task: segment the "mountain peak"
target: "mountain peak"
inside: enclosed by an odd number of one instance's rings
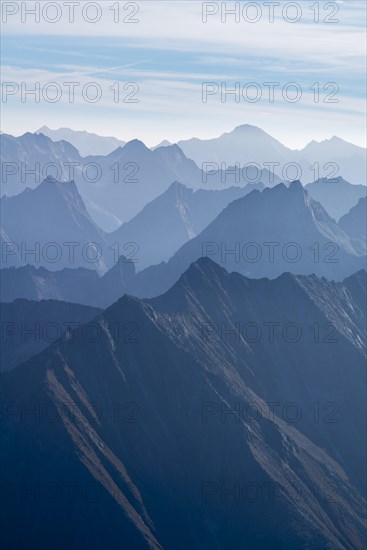
[[[185,190],[189,190],[190,188],[187,187],[187,186],[176,180],[174,182],[173,181],[169,187],[168,186],[167,192],[180,192]]]
[[[294,192],[300,192],[304,193],[304,188],[300,180],[295,180],[291,182],[288,189]]]
[[[137,139],[133,139],[125,144],[122,149],[126,154],[126,152],[131,153],[140,153],[148,151],[150,151],[142,141]]]
[[[48,127],[49,126],[43,125],[42,127],[35,131],[35,134],[40,134],[40,133],[44,134],[44,132],[48,132],[52,130]]]
[[[234,132],[238,133],[243,132],[263,135],[267,133],[266,132],[260,128],[256,126],[248,124],[243,124],[234,128],[233,131]]]
[[[161,158],[169,159],[174,158],[182,161],[187,160],[187,158],[185,154],[181,148],[176,144],[171,144],[164,147],[161,147],[154,149],[154,153],[160,157]]]
[[[191,263],[181,276],[175,285],[182,285],[186,286],[187,282],[190,282],[190,287],[194,284],[195,286],[203,283],[212,285],[211,284],[214,279],[222,279],[230,276],[226,270],[217,263],[208,257],[199,257],[198,259]]]
[[[152,147],[151,148],[152,151],[161,148],[168,147],[172,145],[174,145],[174,143],[172,143],[167,140],[163,140],[158,144]]]

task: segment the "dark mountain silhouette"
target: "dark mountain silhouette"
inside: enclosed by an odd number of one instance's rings
[[[0,359],[2,372],[10,370],[43,350],[61,337],[68,327],[75,327],[86,323],[101,311],[96,308],[53,300],[32,301],[21,299],[8,303],[1,303],[1,326],[2,330]]]
[[[367,189],[365,185],[353,185],[340,177],[339,178],[329,179],[323,178],[309,184],[305,187],[313,199],[321,203],[331,217],[338,220],[352,208],[357,203],[359,199],[366,196]]]
[[[1,518],[3,540],[7,547],[64,548],[68,546],[95,548],[198,548],[240,548],[245,540],[250,548],[330,548],[351,549],[363,547],[365,534],[364,519],[365,417],[364,306],[362,290],[367,276],[361,271],[339,284],[312,276],[302,277],[286,274],[273,281],[247,279],[236,273],[230,274],[207,258],[196,262],[164,296],[145,301],[125,296],[93,320],[99,327],[99,337],[91,342],[81,328],[69,332],[57,343],[2,377],[3,399],[12,408],[5,408],[3,425],[2,468],[6,499]],[[299,324],[302,336],[295,342],[293,333],[285,338],[284,324]],[[263,328],[260,341],[242,328],[247,323]],[[279,323],[273,339],[265,335],[265,323]],[[18,529],[20,507],[28,513],[22,514],[22,529]],[[74,493],[64,491],[73,482]]]

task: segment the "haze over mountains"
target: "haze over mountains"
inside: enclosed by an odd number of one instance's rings
[[[354,184],[366,185],[366,154],[365,150],[336,138],[319,144],[314,142],[301,151],[292,151],[258,128],[248,125],[242,125],[218,138],[206,141],[196,139],[179,142],[179,146],[164,144],[151,150],[138,140],[132,141],[106,155],[82,156],[74,146],[65,141],[53,141],[42,134],[25,134],[17,138],[5,134],[1,135],[2,149],[2,193],[9,196],[20,193],[26,187],[34,187],[49,175],[63,181],[74,179],[92,218],[104,230],[113,231],[123,222],[127,222],[149,202],[165,191],[172,182],[177,181],[194,189],[221,189],[232,186],[243,186],[249,183],[263,183],[267,186],[273,186],[283,181],[301,179],[304,184],[321,177],[340,177]],[[336,168],[331,152],[334,142],[338,163]]]
[[[353,185],[342,178],[339,177],[330,179],[324,178],[308,184],[305,188],[314,199],[322,204],[327,211],[329,215],[338,221],[343,215],[347,214],[352,207],[356,205],[360,198],[366,197],[367,189],[365,185]]]
[[[359,199],[358,203],[350,209],[351,210],[339,220],[339,226],[350,236],[355,247],[361,247],[361,250],[366,250],[367,219],[367,198],[365,197]]]
[[[1,146],[1,165],[2,169],[1,186],[1,196],[12,196],[21,193],[26,187],[35,188],[49,175],[59,180],[66,181],[70,180],[70,172],[73,162],[80,160],[80,156],[76,148],[66,141],[55,142],[41,134],[27,133],[19,137],[14,137],[7,134],[1,134],[0,138]]]
[[[249,277],[275,277],[286,271],[298,274],[316,274],[339,280],[366,266],[366,258],[364,253],[354,247],[350,238],[327,213],[322,206],[311,198],[299,182],[294,182],[287,188],[283,183],[271,189],[267,188],[263,192],[255,191],[230,203],[200,234],[183,245],[166,264],[151,267],[138,274],[138,296],[153,296],[165,291],[189,265],[199,257],[209,257],[230,271],[237,271]]]
[[[42,134],[48,137],[54,142],[64,140],[72,144],[79,152],[82,157],[94,155],[107,155],[119,147],[123,146],[127,143],[116,138],[112,137],[100,136],[96,134],[83,131],[77,131],[66,128],[60,128],[56,130],[52,130],[46,126],[43,126],[34,133],[38,134]]]
[[[136,264],[136,270],[140,271],[150,265],[166,261],[185,243],[203,230],[221,211],[231,201],[247,194],[256,189],[263,190],[263,184],[249,184],[245,187],[232,187],[221,190],[200,190],[194,191],[176,181],[156,199],[150,203],[136,216],[129,222],[120,226],[115,232],[108,234],[102,231],[90,217],[74,182],[60,182],[48,177],[35,189],[27,189],[17,196],[0,198],[0,205],[2,216],[2,267],[18,266],[28,264],[45,267],[50,270],[59,270],[64,267],[86,267],[104,273],[113,266],[117,258],[122,254]]]
[[[188,158],[193,159],[201,169],[203,163],[226,163],[227,167],[238,163],[242,166],[257,163],[262,169],[267,167],[271,172],[275,172],[280,179],[299,179],[305,183],[319,178],[342,177],[354,184],[366,184],[366,150],[335,136],[320,142],[312,141],[302,149],[298,150],[290,149],[258,127],[247,124],[242,124],[231,131],[223,133],[220,137],[205,140],[196,138],[178,141],[177,144]],[[66,128],[52,130],[43,125],[36,133],[45,135],[55,141],[65,140],[74,145],[82,157],[108,155],[118,148],[124,146],[126,142],[110,137],[99,136],[95,134],[82,131],[77,131]],[[164,140],[150,149],[173,146],[169,141]],[[302,172],[292,171],[291,167],[284,169],[290,163],[298,163]],[[268,167],[272,163],[279,163],[273,167]],[[289,173],[287,178],[287,169]]]
[[[276,277],[285,271],[297,274],[315,274],[338,280],[366,267],[366,241],[347,234],[326,212],[320,204],[313,200],[299,182],[293,182],[288,188],[282,183],[272,189],[266,188],[262,191],[249,189],[203,192],[208,212],[218,206],[218,195],[224,194],[224,200],[230,201],[231,193],[240,194],[240,198],[233,200],[197,235],[189,239],[188,219],[195,225],[195,207],[200,212],[201,204],[200,191],[194,193],[178,183],[174,184],[160,198],[148,205],[137,218],[109,237],[109,246],[105,249],[113,267],[101,278],[87,269],[56,271],[57,263],[47,269],[39,270],[26,266],[20,269],[5,269],[1,270],[3,301],[7,302],[17,298],[38,299],[60,299],[105,308],[125,292],[140,297],[156,296],[166,291],[189,265],[198,258],[209,257],[230,271],[236,271],[251,277]],[[168,261],[149,266],[154,260],[173,254]],[[187,241],[179,247],[180,239]],[[190,216],[181,215],[189,210]],[[162,213],[162,209],[168,214],[166,218]],[[152,230],[147,232],[145,228],[151,226]],[[175,243],[179,248],[174,252]],[[95,268],[93,263],[87,267]],[[127,240],[134,237],[135,241]]]
[[[3,480],[9,491],[1,520],[3,539],[18,547],[63,548],[72,544],[92,548],[120,548],[122,539],[127,548],[240,548],[244,540],[251,547],[362,548],[364,539],[365,439],[363,427],[365,408],[365,369],[362,343],[366,273],[358,273],[338,285],[315,277],[297,277],[286,274],[273,281],[254,281],[227,272],[208,259],[194,263],[167,294],[153,300],[143,301],[125,296],[93,320],[99,328],[98,339],[86,340],[82,327],[68,333],[50,348],[3,376],[3,398],[6,403],[23,403],[21,411],[6,411],[2,432],[7,445],[2,447]],[[281,328],[291,320],[301,328],[301,338],[291,344],[278,330],[272,339],[264,336],[257,340],[243,329],[249,322],[259,327],[276,320]],[[56,480],[62,489],[57,499],[37,498],[37,490]],[[22,529],[16,529],[19,519],[19,501],[26,490],[28,506]],[[65,489],[69,480],[78,480],[72,499]],[[96,498],[85,501],[83,489],[87,487]],[[318,325],[322,332],[320,341],[309,327]],[[235,331],[224,338],[221,327],[224,322],[225,330]],[[257,487],[257,498],[246,490]],[[319,403],[319,416],[315,417],[314,404]],[[36,402],[36,413],[27,413]]]
[[[335,177],[340,175],[352,183],[365,185],[367,180],[366,173],[367,158],[365,149],[347,142],[336,137],[320,142],[313,141],[301,150],[292,150],[287,147],[259,128],[246,124],[236,127],[232,132],[227,132],[216,138],[205,140],[195,138],[178,142],[179,146],[188,157],[193,159],[200,167],[203,163],[214,162],[219,164],[224,163],[231,166],[237,163],[241,165],[257,163],[262,168],[278,162],[271,170],[284,179],[298,179],[307,182],[315,180],[315,170],[319,171],[319,177],[330,177],[330,173]],[[290,163],[297,163],[301,173],[295,173],[290,167],[288,178],[286,176],[286,166]],[[315,163],[319,163],[319,167],[315,167]]]
[[[112,246],[118,242],[121,253],[126,253],[127,243],[132,243],[130,249],[136,259],[136,270],[140,271],[150,265],[166,261],[186,242],[200,233],[222,210],[229,203],[238,198],[246,195],[255,189],[263,190],[264,184],[249,184],[244,187],[232,187],[221,190],[206,190],[200,189],[195,191],[175,181],[165,192],[146,206],[131,221],[121,225],[116,231],[108,235],[108,239]]]
[[[27,189],[17,196],[0,198],[1,218],[2,226],[8,238],[13,244],[8,246],[8,250],[2,251],[2,264],[11,265],[14,256],[18,262],[19,255],[23,264],[45,265],[50,269],[60,269],[64,267],[82,266],[96,269],[102,273],[107,271],[108,250],[104,232],[100,230],[90,217],[80,196],[74,182],[59,182],[51,178],[47,178],[38,186],[34,189]]]
[[[366,287],[366,179],[352,184],[366,152],[335,137],[294,152],[258,128],[244,125],[214,140],[188,140],[177,145],[165,143],[151,149],[135,139],[103,155],[115,143],[108,138],[67,130],[14,137],[2,134],[2,162],[0,303],[2,307],[1,458],[3,510],[0,527],[6,548],[102,549],[235,550],[242,548],[327,549],[353,550],[365,547],[366,533]],[[299,163],[304,170],[334,154],[345,169],[339,176],[292,181],[263,162]],[[211,155],[204,172],[199,155]],[[67,141],[51,141],[61,136],[68,137],[80,150]]]
[[[4,146],[2,150],[2,162],[7,172],[3,178],[2,193],[9,196],[21,192],[26,186],[35,188],[48,174],[62,181],[74,180],[91,216],[100,227],[108,231],[116,229],[123,221],[127,221],[139,212],[145,205],[167,189],[172,182],[177,180],[192,187],[199,188],[202,180],[201,172],[194,162],[186,158],[180,149],[176,146],[161,148],[151,151],[140,141],[134,140],[106,156],[92,156],[83,158],[74,147],[66,142],[54,142],[41,134],[26,134],[17,139],[3,134],[0,138]],[[30,174],[25,171],[30,167],[38,174]]]

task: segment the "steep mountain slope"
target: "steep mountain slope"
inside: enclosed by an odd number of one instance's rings
[[[348,213],[341,217],[339,221],[339,225],[350,237],[355,247],[361,249],[362,251],[366,251],[367,230],[367,198],[365,197],[359,199],[358,203],[350,209]]]
[[[82,157],[93,155],[107,155],[119,147],[124,146],[126,142],[119,140],[114,137],[110,137],[102,136],[84,131],[76,131],[69,128],[60,128],[56,130],[52,130],[45,125],[35,132],[37,134],[42,134],[48,137],[55,142],[63,140],[72,144],[78,151]]]
[[[349,212],[342,217],[339,221],[340,227],[349,235],[354,238],[361,239],[366,239],[366,228],[367,206],[367,199],[365,196],[364,198],[360,198],[357,204],[351,208]]]
[[[6,232],[2,226],[0,226],[0,234],[1,256],[1,265],[5,264],[9,267],[13,266],[14,267],[18,267],[21,265],[21,261],[19,251],[14,243],[12,243],[12,240]]]
[[[195,191],[175,181],[164,193],[150,203],[136,216],[129,222],[122,225],[114,232],[108,235],[108,239],[112,247],[116,242],[121,253],[128,243],[135,243],[136,269],[139,271],[151,265],[167,260],[186,242],[200,233],[231,201],[247,194],[254,189],[263,190],[263,184],[255,184],[242,187],[233,187],[216,191],[200,189]]]
[[[59,269],[63,267],[75,267],[84,266],[97,269],[101,272],[107,271],[107,262],[112,260],[107,255],[105,234],[97,226],[90,217],[74,182],[60,182],[48,177],[36,189],[27,189],[17,196],[9,197],[3,197],[0,201],[2,224],[7,235],[16,246],[17,251],[23,264],[28,263],[44,266],[52,270]],[[7,266],[7,258],[2,258],[3,265]]]
[[[2,372],[10,370],[43,350],[61,337],[68,327],[74,328],[88,322],[101,311],[96,308],[83,306],[76,304],[52,300],[32,301],[20,299],[8,304],[1,303],[1,326],[2,330],[0,358],[0,367]]]
[[[16,406],[6,410],[3,426],[2,469],[8,498],[1,518],[4,541],[20,546],[37,541],[37,548],[62,548],[71,543],[92,548],[132,548],[218,549],[238,548],[245,542],[252,548],[358,548],[363,546],[364,526],[363,474],[366,455],[363,427],[365,407],[365,372],[359,326],[364,310],[357,297],[361,273],[350,278],[346,286],[311,277],[295,277],[287,274],[274,281],[246,279],[237,274],[229,274],[209,260],[200,260],[189,269],[166,295],[147,302],[125,296],[95,319],[100,329],[98,339],[88,342],[81,327],[44,352],[3,376],[3,399]],[[270,322],[299,323],[303,330],[300,340],[292,343],[279,331],[274,339],[243,336],[241,323],[256,323],[261,327]],[[76,490],[74,498],[62,491],[57,498],[35,498],[29,487],[48,487],[54,481],[61,489],[73,480]],[[317,341],[309,325],[332,323],[337,344],[321,338]],[[137,329],[134,340],[120,330],[133,322]],[[21,509],[26,508],[23,530],[14,529]],[[222,323],[236,333],[226,337],[214,328]],[[36,402],[39,408],[32,415],[26,412]],[[53,411],[52,419],[36,412]],[[87,486],[92,499],[83,498]],[[294,404],[303,414],[294,416]],[[321,416],[314,416],[316,402]],[[27,501],[21,497],[28,488]]]
[[[182,246],[168,262],[153,266],[137,274],[134,294],[141,296],[154,296],[167,290],[187,267],[198,258],[208,256],[231,271],[237,271],[247,276],[256,277],[275,277],[286,271],[298,274],[316,274],[339,280],[360,269],[365,267],[366,258],[362,253],[354,248],[349,238],[329,216],[320,204],[312,200],[299,182],[293,182],[288,188],[283,183],[271,189],[267,188],[262,192],[256,191],[229,204],[208,227],[197,236]]]
[[[357,203],[359,199],[366,196],[367,189],[365,185],[353,185],[342,178],[329,179],[323,178],[309,184],[305,187],[313,199],[321,203],[331,217],[337,220],[349,212],[350,209]]]

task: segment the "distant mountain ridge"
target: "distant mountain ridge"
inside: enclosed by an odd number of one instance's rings
[[[318,143],[313,141],[301,151],[291,150],[259,128],[249,125],[241,125],[217,138],[206,140],[193,139],[181,141],[174,145],[168,143],[149,149],[140,140],[133,140],[105,155],[90,155],[84,158],[76,148],[66,141],[53,141],[42,134],[25,134],[17,138],[4,134],[0,137],[2,145],[1,161],[5,169],[2,185],[2,193],[9,196],[21,192],[26,186],[34,187],[49,175],[61,180],[74,179],[92,217],[100,227],[107,231],[113,231],[123,222],[129,221],[149,202],[158,196],[175,180],[194,189],[221,189],[231,186],[243,186],[249,183],[263,183],[267,186],[273,186],[281,182],[299,179],[304,183],[312,181],[317,177],[342,177],[353,184],[366,185],[366,150],[337,138]],[[28,174],[26,170],[40,171],[40,175]]]
[[[320,142],[313,141],[301,150],[294,150],[287,147],[258,127],[247,124],[243,124],[231,131],[224,133],[219,137],[205,140],[196,138],[176,142],[186,155],[191,158],[201,167],[203,163],[215,162],[219,165],[223,163],[232,166],[239,162],[241,166],[257,163],[262,168],[267,167],[283,180],[300,179],[303,183],[315,180],[315,174],[319,174],[319,177],[331,177],[327,175],[331,173],[336,177],[341,175],[353,184],[367,184],[367,177],[366,166],[367,162],[366,149],[355,145],[336,137]],[[297,166],[292,168],[291,163],[296,163]],[[269,168],[272,164],[274,164],[274,168]]]
[[[4,134],[0,136],[1,144],[1,161],[3,165],[2,195],[12,196],[21,192],[27,187],[34,188],[48,176],[63,181],[74,180],[92,218],[101,228],[108,232],[114,231],[122,223],[130,220],[141,211],[144,206],[159,196],[176,180],[193,189],[224,189],[231,186],[244,186],[248,183],[269,184],[279,183],[280,179],[265,169],[260,171],[255,167],[248,167],[245,171],[233,170],[230,166],[225,173],[220,168],[204,173],[192,160],[188,159],[177,145],[154,148],[153,152],[138,140],[132,140],[123,147],[119,147],[109,155],[82,157],[76,148],[64,141],[54,142],[42,134],[26,134],[17,138]]]
[[[134,257],[120,257],[117,263],[101,278],[87,270],[69,270],[50,272],[46,270],[38,272],[29,266],[16,269],[2,269],[1,274],[3,301],[10,301],[16,298],[39,299],[57,299],[105,308],[125,292],[140,297],[153,297],[166,292],[191,263],[202,257],[210,258],[230,271],[235,271],[254,278],[268,277],[273,278],[284,272],[307,275],[312,273],[339,281],[366,266],[366,254],[327,213],[319,203],[313,200],[299,182],[294,182],[288,187],[282,184],[272,188],[266,188],[262,191],[255,190],[230,202],[207,227],[180,247],[168,261],[147,267],[140,272],[136,262],[139,258],[138,250]],[[163,219],[161,227],[164,235],[166,231]],[[177,183],[167,195],[176,190]],[[178,226],[186,229],[186,224]],[[66,283],[68,291],[63,290]],[[109,284],[110,277],[114,282]]]
[[[209,257],[230,271],[235,271],[250,277],[276,277],[287,271],[296,274],[315,274],[329,278],[339,280],[360,269],[364,269],[366,260],[365,254],[353,246],[350,238],[327,213],[319,203],[313,200],[299,182],[292,182],[288,188],[282,183],[272,188],[266,188],[261,192],[254,190],[249,194],[232,202],[198,235],[182,246],[167,263],[152,266],[137,274],[136,281],[137,295],[142,296],[154,296],[167,290],[179,276],[192,262],[201,257]]]
[[[193,190],[178,182],[174,182],[166,191],[143,208],[143,210],[127,223],[123,224],[115,231],[107,236],[112,247],[119,243],[119,248],[122,252],[128,243],[133,243],[137,249],[135,255],[137,260],[136,267],[138,272],[151,265],[166,261],[186,242],[197,235],[232,201],[249,193],[254,189],[263,190],[264,184],[249,184],[244,187],[231,187],[220,190]]]
[[[123,146],[127,143],[114,137],[100,136],[94,133],[90,133],[85,131],[78,131],[67,128],[60,128],[56,130],[52,130],[46,126],[43,126],[34,133],[38,134],[42,134],[48,137],[54,142],[64,140],[72,144],[79,152],[82,157],[101,155],[107,155],[119,147]]]

